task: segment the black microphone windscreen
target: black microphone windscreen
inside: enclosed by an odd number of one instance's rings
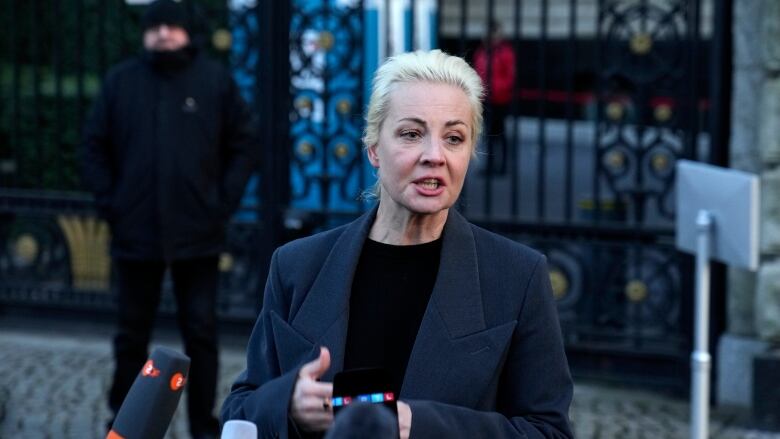
[[[334,422],[324,439],[397,439],[399,435],[397,419],[389,409],[381,404],[361,403],[355,403],[346,407],[335,417]]]
[[[154,349],[152,353],[135,380],[118,412],[106,439],[163,439],[177,406],[187,379],[191,359],[185,355],[168,348],[159,347]]]

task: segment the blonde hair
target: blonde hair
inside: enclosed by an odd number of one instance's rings
[[[471,130],[472,154],[476,154],[476,145],[483,128],[482,101],[484,89],[481,79],[475,70],[463,59],[435,49],[430,51],[417,51],[400,54],[387,59],[376,71],[372,84],[372,90],[366,114],[366,125],[363,137],[364,148],[369,148],[377,144],[381,127],[388,114],[390,102],[390,94],[398,83],[427,82],[448,84],[460,88],[466,95],[472,110]],[[377,197],[379,193],[379,181],[372,188],[364,192],[363,197]]]

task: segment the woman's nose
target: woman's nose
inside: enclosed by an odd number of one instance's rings
[[[435,165],[440,165],[444,163],[444,146],[441,140],[432,139],[428,139],[424,144],[423,151],[421,155],[421,160],[424,164]]]

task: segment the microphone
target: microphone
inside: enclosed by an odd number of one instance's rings
[[[139,373],[121,406],[106,439],[163,439],[177,406],[187,379],[191,359],[185,355],[168,348],[159,347],[154,349],[151,355]]]
[[[367,438],[380,439],[395,439],[399,438],[398,422],[391,410],[381,404],[361,403],[354,403],[345,408],[336,416],[333,424],[327,433],[324,439],[363,439]]]
[[[221,435],[221,439],[257,439],[257,428],[255,424],[249,421],[241,420],[228,420],[223,426]]]

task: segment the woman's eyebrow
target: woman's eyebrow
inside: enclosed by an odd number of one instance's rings
[[[402,118],[397,121],[399,122],[410,121],[427,127],[427,122],[419,118],[413,117],[408,117],[406,118]],[[450,120],[445,123],[445,127],[449,127],[457,125],[461,125],[468,126],[464,121],[460,120]]]
[[[408,117],[406,118],[402,118],[398,120],[398,122],[409,121],[414,122],[421,125],[426,126],[427,126],[427,123],[423,120],[419,118],[413,117]]]

